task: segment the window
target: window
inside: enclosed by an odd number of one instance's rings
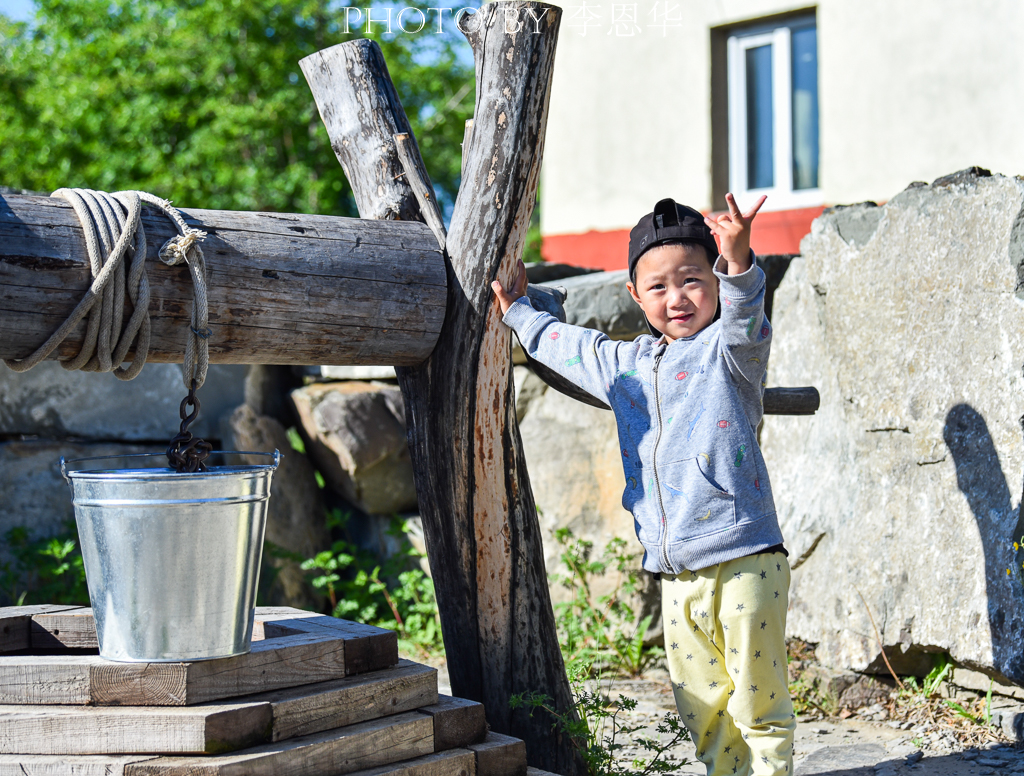
[[[812,16],[734,32],[727,39],[729,164],[729,188],[738,195],[770,195],[765,209],[780,209],[820,205],[817,50],[816,24]]]

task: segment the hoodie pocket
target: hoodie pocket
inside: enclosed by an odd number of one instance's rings
[[[735,498],[707,474],[701,465],[702,459],[698,457],[669,463],[665,467],[664,474],[659,472],[662,488],[662,496],[668,524],[668,543],[674,543],[728,529],[736,525]]]

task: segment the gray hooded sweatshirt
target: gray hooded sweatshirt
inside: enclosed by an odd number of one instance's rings
[[[646,334],[631,342],[613,341],[599,331],[562,323],[548,313],[535,310],[525,295],[509,307],[502,321],[515,330],[524,351],[610,406],[616,417],[625,482],[622,505],[633,514],[636,533],[645,550],[643,567],[649,571],[671,574],[700,569],[767,549],[783,543],[767,473],[755,432],[763,413],[762,403],[772,331],[764,312],[765,274],[756,264],[740,275],[726,275],[721,257],[713,268],[720,281],[721,318],[690,338],[677,339],[670,344]]]

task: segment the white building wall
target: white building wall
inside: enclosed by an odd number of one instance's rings
[[[822,0],[817,6],[819,61],[821,188],[825,204],[888,199],[912,180],[927,180],[974,164],[1007,174],[1024,173],[1024,3],[1014,0]],[[610,23],[612,4],[599,0],[587,3],[602,14],[600,25],[580,34],[579,0],[565,3],[556,60],[541,186],[541,221],[545,235],[628,228],[660,198],[668,196],[704,210],[711,207],[711,116],[710,29],[781,13],[813,9],[813,4],[772,0],[678,0],[684,27],[662,31],[648,28],[655,0],[638,0],[637,9],[642,31],[631,37],[620,36]]]

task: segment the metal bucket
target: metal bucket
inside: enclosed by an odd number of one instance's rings
[[[273,462],[261,465],[213,466],[207,472],[178,473],[168,468],[84,468],[80,465],[120,459],[156,459],[158,455],[61,460],[61,470],[70,485],[101,657],[120,662],[172,662],[219,658],[247,653],[251,646],[256,588],[260,567],[271,477],[279,462],[280,452],[268,453],[236,453],[271,457]]]

